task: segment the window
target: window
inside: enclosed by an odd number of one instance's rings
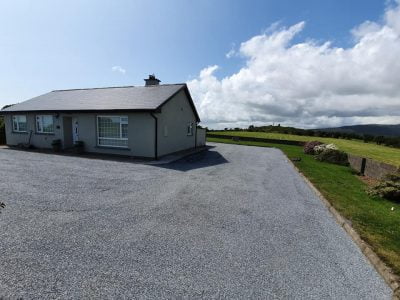
[[[27,122],[26,115],[15,115],[12,117],[13,127],[13,131],[16,132],[27,132]]]
[[[188,136],[192,136],[193,134],[193,124],[191,121],[189,124],[188,122],[187,129],[187,134]]]
[[[128,116],[97,116],[98,138],[98,146],[120,147],[127,148],[128,146]]]
[[[36,118],[36,131],[39,133],[43,133],[50,134],[54,133],[54,129],[53,116],[51,115],[37,115]]]

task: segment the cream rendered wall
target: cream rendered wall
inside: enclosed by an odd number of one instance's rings
[[[177,94],[163,106],[160,113],[156,114],[158,121],[158,156],[162,156],[171,153],[195,147],[196,123],[196,118],[190,104],[185,92],[182,90]],[[193,135],[189,136],[187,134],[187,126],[189,122],[193,122]]]

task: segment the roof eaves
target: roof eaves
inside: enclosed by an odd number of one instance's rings
[[[86,113],[107,112],[154,112],[158,111],[158,107],[154,109],[73,109],[67,110],[63,109],[57,110],[59,109],[43,110],[11,110],[13,111],[7,110],[0,110],[0,116],[1,114],[24,113],[75,113],[73,112]]]

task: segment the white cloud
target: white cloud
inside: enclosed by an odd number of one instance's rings
[[[400,5],[398,0],[395,5],[387,9],[381,23],[365,22],[351,31],[355,41],[353,46],[349,48],[334,47],[330,42],[320,43],[310,40],[293,44],[293,38],[304,29],[305,23],[301,22],[288,28],[277,28],[275,24],[271,29],[242,43],[238,52],[246,61],[245,66],[232,75],[219,79],[215,76],[218,66],[210,66],[202,70],[198,77],[188,82],[189,87],[192,93],[204,125],[216,128],[242,126],[253,124],[269,124],[273,122],[302,127],[321,127],[360,123],[400,123]]]
[[[237,54],[235,48],[235,43],[232,43],[231,48],[225,55],[225,57],[229,59],[230,58],[231,58]]]
[[[110,69],[114,72],[118,72],[122,74],[125,74],[126,72],[126,70],[120,66],[114,66]]]
[[[225,58],[229,58],[228,59],[234,56],[236,53],[234,49],[232,49],[224,55],[227,57]]]

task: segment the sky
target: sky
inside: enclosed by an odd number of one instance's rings
[[[301,1],[235,0],[154,0],[150,1],[52,0],[2,0],[0,4],[0,106],[20,102],[55,89],[135,85],[144,85],[143,79],[153,73],[164,83],[187,83],[199,112],[203,125],[211,128],[240,127],[278,123],[284,125],[309,128],[371,123],[400,124],[400,13],[399,2],[386,0],[305,0]]]

